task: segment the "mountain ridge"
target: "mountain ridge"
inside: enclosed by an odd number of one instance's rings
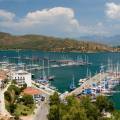
[[[117,49],[109,46],[99,43],[92,42],[86,41],[67,38],[59,38],[50,36],[38,35],[33,34],[19,35],[13,35],[8,33],[0,32],[0,49],[31,49],[47,51],[64,52],[75,52],[73,51],[80,52],[98,52],[107,51],[111,52],[115,50]]]

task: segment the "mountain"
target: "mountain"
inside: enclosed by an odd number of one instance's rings
[[[111,46],[115,46],[120,45],[120,35],[108,36],[103,36],[96,35],[92,36],[84,36],[77,38],[80,39],[84,39],[85,40],[94,42],[94,41],[99,43],[103,43]]]
[[[58,52],[65,51],[72,51],[85,52],[89,52],[106,51],[113,51],[114,48],[110,47],[110,46],[99,43],[84,41],[83,40],[79,41],[74,39],[65,38],[65,39],[53,37],[40,35],[24,35],[18,36],[12,35],[8,33],[4,33],[0,32],[0,49],[31,49],[47,51],[60,51]]]

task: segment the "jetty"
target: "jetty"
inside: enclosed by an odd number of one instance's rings
[[[70,95],[74,95],[72,94],[76,95],[76,96],[81,94],[83,90],[90,88],[94,85],[92,84],[97,84],[104,80],[105,78],[109,76],[110,73],[104,72],[106,73],[99,73],[94,76],[91,78],[90,78],[87,80],[79,87],[69,93],[68,92],[68,97]],[[119,80],[118,79],[120,80],[120,75],[119,77],[115,77],[112,79],[117,80],[115,79]]]

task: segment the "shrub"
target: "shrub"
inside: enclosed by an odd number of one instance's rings
[[[23,104],[29,106],[27,107],[31,107],[32,104],[34,104],[34,101],[32,96],[30,95],[23,95],[22,100]]]
[[[9,92],[7,90],[4,94],[4,97],[6,101],[11,102],[11,96]]]

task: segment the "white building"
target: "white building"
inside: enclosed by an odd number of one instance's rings
[[[17,84],[20,86],[22,86],[26,83],[28,87],[31,87],[32,83],[31,84],[32,80],[31,82],[32,78],[32,77],[31,73],[28,72],[23,70],[19,70],[17,71],[13,71],[11,75],[12,80],[16,80]]]

